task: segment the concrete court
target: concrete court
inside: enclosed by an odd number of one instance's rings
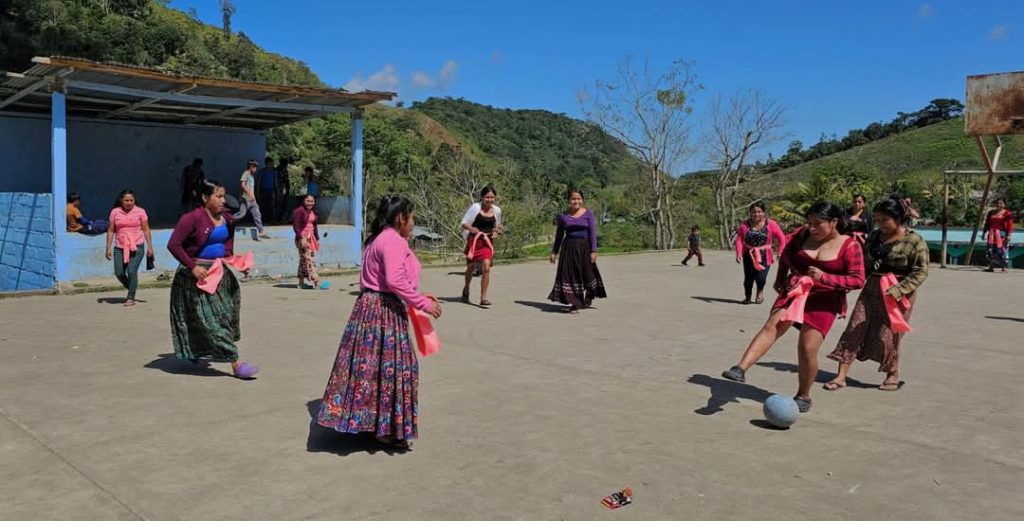
[[[611,297],[576,317],[552,311],[545,301],[554,271],[546,262],[496,267],[489,310],[449,302],[437,327],[445,345],[441,353],[421,361],[420,438],[411,454],[390,454],[368,442],[310,427],[310,412],[323,390],[352,301],[355,276],[335,277],[330,292],[303,291],[256,282],[243,285],[243,358],[262,366],[258,381],[242,382],[208,369],[185,368],[169,360],[168,289],[141,290],[142,304],[130,309],[102,301],[122,293],[0,299],[0,520],[586,520],[851,519],[890,520],[1024,520],[1024,415],[1020,336],[1024,314],[1019,305],[1024,275],[934,269],[920,296],[904,350],[902,391],[884,394],[873,387],[882,380],[873,364],[856,364],[850,388],[832,393],[816,388],[814,409],[787,432],[760,427],[761,401],[770,393],[795,391],[795,335],[786,336],[740,386],[716,376],[735,361],[767,313],[767,305],[746,307],[723,301],[739,297],[740,270],[728,253],[710,253],[710,267],[680,267],[677,253],[605,257],[599,260]],[[426,269],[422,287],[446,297],[457,296],[462,284],[451,268]],[[627,485],[635,490],[635,503],[613,513],[602,509],[600,498]],[[831,350],[845,322],[840,322],[825,343]],[[835,369],[826,359],[821,378]]]

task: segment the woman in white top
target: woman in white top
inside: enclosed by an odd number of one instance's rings
[[[465,283],[461,299],[465,303],[469,303],[470,286],[473,278],[474,265],[479,261],[482,265],[481,296],[480,306],[490,306],[491,302],[486,299],[490,280],[490,272],[494,251],[492,240],[494,236],[499,235],[502,231],[502,216],[501,209],[493,203],[497,192],[492,186],[487,186],[481,191],[479,203],[475,203],[468,208],[462,219],[463,236],[467,239],[467,243],[465,252],[467,260]]]

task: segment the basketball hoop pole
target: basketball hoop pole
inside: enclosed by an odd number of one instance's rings
[[[996,171],[1002,150],[1002,141],[999,135],[995,136],[996,144],[994,155],[990,157],[982,136],[975,136],[976,143],[982,156],[988,175],[986,184],[980,204],[977,218],[972,232],[970,244],[966,255],[965,264],[969,266],[972,260],[978,232],[982,224],[985,220],[988,201],[993,183],[996,176]]]

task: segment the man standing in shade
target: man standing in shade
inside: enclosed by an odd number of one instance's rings
[[[275,216],[275,204],[278,185],[278,177],[273,158],[268,156],[265,160],[265,165],[258,175],[258,181],[259,191],[257,199],[261,209],[266,211],[268,216],[269,220],[273,220]]]

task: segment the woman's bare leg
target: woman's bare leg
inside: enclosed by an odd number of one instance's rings
[[[791,326],[790,322],[780,320],[783,310],[780,309],[772,313],[764,325],[751,341],[737,366],[746,371],[755,364]]]
[[[491,267],[492,260],[486,259],[482,261],[481,291],[481,300],[482,302],[487,300],[487,293],[489,288]]]
[[[801,331],[798,343],[798,363],[799,385],[797,396],[809,399],[810,390],[814,383],[818,372],[818,352],[823,342],[824,338],[821,332],[805,326]]]

